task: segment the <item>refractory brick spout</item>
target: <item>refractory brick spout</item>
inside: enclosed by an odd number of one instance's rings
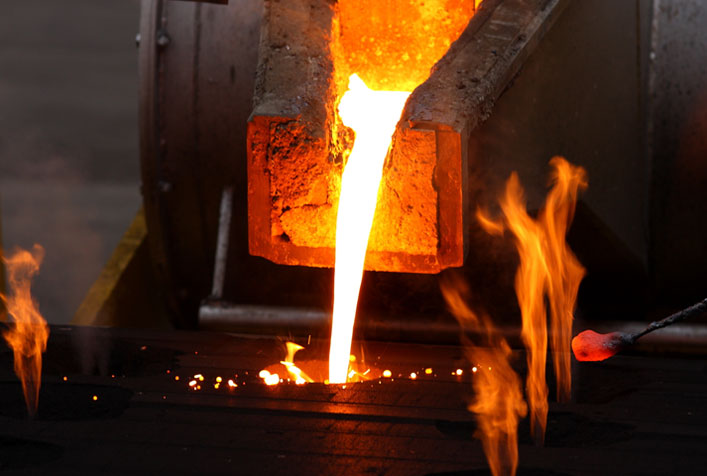
[[[336,109],[352,74],[357,73],[372,90],[410,91],[423,81],[411,95],[398,124],[385,163],[365,265],[367,270],[432,273],[463,264],[466,242],[468,133],[486,117],[490,108],[527,56],[528,45],[534,45],[562,0],[487,0],[479,6],[466,0],[437,0],[357,1],[293,0],[285,2],[265,1],[253,110],[248,125],[248,211],[250,253],[280,264],[333,267],[337,212],[342,173],[355,133],[342,124]]]

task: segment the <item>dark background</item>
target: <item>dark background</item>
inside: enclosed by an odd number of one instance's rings
[[[68,323],[140,205],[137,111],[137,58],[135,40],[138,27],[140,5],[138,0],[3,0],[0,18],[0,203],[2,226],[2,244],[8,254],[16,245],[28,248],[37,242],[46,248],[46,256],[34,289],[41,309],[50,323]]]

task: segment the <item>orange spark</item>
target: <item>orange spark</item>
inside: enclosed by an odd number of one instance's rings
[[[36,413],[41,382],[42,354],[45,350],[49,334],[49,329],[46,322],[39,312],[38,307],[30,292],[32,278],[38,273],[40,264],[44,255],[44,248],[35,244],[32,251],[18,250],[8,258],[4,259],[7,269],[9,286],[11,290],[11,295],[7,296],[0,294],[8,313],[14,325],[2,333],[12,350],[14,357],[14,370],[21,381],[28,413],[32,416]]]

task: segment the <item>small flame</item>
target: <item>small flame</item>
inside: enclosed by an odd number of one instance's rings
[[[367,246],[374,215],[383,166],[395,127],[410,92],[390,91],[376,91],[369,89],[355,73],[349,79],[349,88],[339,102],[339,114],[344,124],[354,130],[356,134],[354,145],[343,173],[337,216],[336,233],[334,303],[329,362],[329,382],[333,384],[347,383],[353,329]]]
[[[458,279],[442,280],[441,287],[443,295],[451,311],[464,329],[481,332],[485,341],[483,347],[477,346],[465,339],[467,356],[470,362],[478,363],[471,369],[474,374],[472,383],[476,396],[469,406],[469,410],[475,414],[478,422],[478,430],[475,436],[481,439],[491,471],[494,476],[505,474],[514,475],[517,468],[518,461],[517,430],[518,420],[526,415],[527,408],[523,398],[520,378],[510,366],[511,350],[506,341],[500,337],[487,316],[479,316],[469,308],[462,294],[467,292],[466,283]]]
[[[568,401],[571,393],[570,347],[573,317],[579,286],[585,274],[584,268],[568,246],[565,237],[574,216],[578,192],[587,188],[586,172],[583,168],[574,166],[561,157],[555,157],[549,162],[554,168],[553,179],[554,185],[546,200],[545,207],[539,219],[543,222],[547,240],[546,244],[548,260],[549,276],[547,293],[550,309],[552,331],[551,336],[554,369],[557,381],[557,397],[559,401]]]
[[[293,342],[287,342],[286,345],[287,351],[287,355],[284,361],[279,362],[285,366],[288,372],[295,381],[296,384],[300,385],[306,383],[311,383],[315,381],[311,378],[298,367],[294,363],[294,357],[297,352],[305,348]]]
[[[46,322],[39,312],[38,307],[30,292],[32,278],[37,274],[44,255],[44,249],[38,245],[34,245],[33,251],[18,250],[10,257],[4,260],[7,268],[8,278],[8,283],[12,293],[7,297],[0,294],[0,298],[4,301],[8,314],[12,319],[14,326],[3,332],[3,336],[11,347],[14,355],[14,370],[21,381],[27,409],[31,416],[36,413],[41,382],[42,354],[46,349],[46,345],[49,334],[49,329]]]
[[[549,163],[555,169],[552,178],[553,186],[547,197],[545,205],[535,221],[527,214],[523,190],[517,175],[513,173],[507,181],[505,195],[501,201],[501,206],[508,229],[513,233],[520,260],[515,282],[515,287],[522,317],[522,338],[527,349],[528,374],[527,381],[527,392],[531,415],[531,430],[537,441],[543,441],[548,409],[547,397],[548,393],[545,375],[547,347],[547,312],[545,301],[546,294],[550,308],[550,319],[552,327],[552,345],[559,400],[569,400],[571,383],[570,366],[570,346],[573,315],[579,285],[584,275],[584,269],[566,243],[565,236],[573,217],[579,189],[587,188],[586,174],[583,168],[574,166],[561,157],[555,157]],[[495,230],[489,219],[480,220],[484,228]],[[477,212],[477,218],[484,214]]]

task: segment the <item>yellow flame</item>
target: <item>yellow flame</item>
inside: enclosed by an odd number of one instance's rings
[[[368,88],[355,73],[349,79],[349,88],[340,101],[339,113],[343,123],[354,130],[356,134],[354,145],[343,173],[337,216],[335,265],[334,305],[329,361],[329,382],[333,384],[346,383],[348,373],[353,329],[367,246],[374,215],[383,166],[395,127],[410,92],[390,91],[375,91]]]
[[[295,381],[296,384],[300,385],[306,383],[311,383],[315,381],[293,363],[296,352],[305,348],[293,342],[286,342],[287,351],[287,355],[284,361],[279,362],[285,366],[288,372]]]
[[[32,415],[36,412],[41,382],[42,354],[46,349],[46,345],[49,334],[49,329],[46,322],[39,312],[38,307],[30,292],[32,278],[38,273],[40,264],[44,255],[44,250],[40,245],[35,245],[32,251],[20,250],[5,260],[8,274],[8,283],[13,293],[7,298],[0,293],[0,297],[5,303],[8,315],[11,316],[14,326],[3,332],[3,336],[13,350],[14,356],[14,370],[21,381],[26,404],[29,414]]]
[[[568,400],[570,392],[571,382],[569,353],[573,315],[579,285],[584,275],[584,269],[567,245],[565,236],[574,214],[578,191],[586,187],[586,174],[583,168],[572,165],[563,158],[555,157],[549,163],[554,167],[553,186],[537,219],[532,219],[527,213],[523,189],[517,176],[514,172],[507,181],[505,195],[501,201],[501,206],[507,226],[513,234],[520,261],[515,280],[515,287],[522,318],[522,338],[527,349],[528,376],[527,381],[527,394],[531,415],[531,431],[539,442],[544,438],[548,407],[548,391],[545,372],[548,339],[545,295],[549,301],[552,330],[552,345],[559,400]],[[497,230],[488,226],[488,221],[480,211],[477,215],[482,226],[492,233]]]
[[[473,331],[481,336],[484,346],[474,345],[469,339],[464,339],[467,356],[470,362],[476,362],[479,367],[473,366],[472,371],[474,375],[472,380],[475,396],[468,409],[476,415],[478,429],[475,436],[481,440],[493,476],[516,474],[518,459],[517,434],[518,420],[526,415],[527,408],[523,398],[520,379],[510,364],[511,350],[506,341],[498,333],[487,316],[477,314],[469,308],[462,294],[468,292],[466,283],[458,278],[441,281],[441,289],[449,309],[458,320],[463,329]]]
[[[578,191],[587,187],[586,171],[582,168],[574,166],[561,157],[555,157],[549,162],[554,168],[553,180],[554,185],[549,194],[539,220],[543,223],[547,238],[547,260],[549,271],[548,288],[547,292],[549,300],[552,331],[551,338],[554,368],[557,381],[557,398],[561,401],[568,401],[571,393],[570,346],[572,335],[572,322],[579,286],[585,274],[584,268],[568,246],[565,237],[574,215]]]
[[[544,297],[548,269],[543,247],[544,236],[541,228],[526,212],[524,195],[517,174],[513,173],[507,183],[506,194],[501,202],[501,206],[509,227],[516,238],[515,242],[520,258],[519,266],[515,279],[515,288],[522,318],[521,336],[527,350],[528,375],[526,389],[531,418],[531,432],[538,440],[543,441],[548,409],[546,376],[545,369],[546,365],[547,343],[546,309]]]

